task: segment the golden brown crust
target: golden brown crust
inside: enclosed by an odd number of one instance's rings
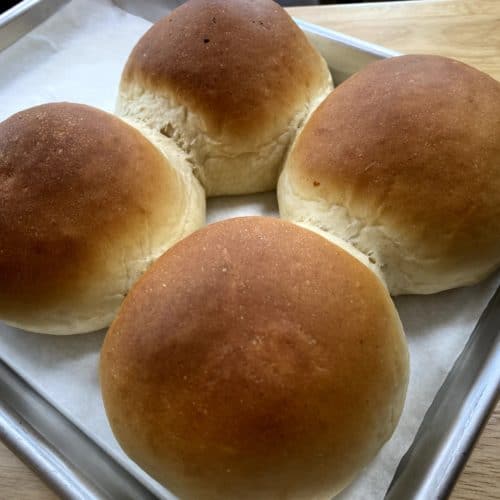
[[[162,256],[133,288],[106,337],[101,356],[101,382],[106,410],[114,432],[127,454],[182,498],[314,498],[318,495],[330,495],[350,480],[390,435],[399,416],[406,387],[407,367],[406,346],[397,314],[389,296],[375,275],[357,260],[317,234],[278,219],[251,217],[222,221],[192,234]]]
[[[158,224],[158,215],[165,218],[166,226],[169,218],[178,215],[158,207],[158,203],[168,199],[175,206],[178,184],[175,173],[167,167],[165,158],[137,131],[117,118],[100,110],[79,104],[59,103],[39,106],[17,113],[0,124],[0,303],[3,314],[13,315],[30,307],[40,309],[80,293],[100,274],[102,280],[109,278],[108,271],[124,265],[122,261],[136,254],[125,246],[124,236],[128,236],[128,246],[134,239],[146,241],[146,223]]]
[[[298,139],[288,162],[288,175],[294,187],[304,198],[323,199],[330,204],[345,206],[353,218],[363,221],[366,226],[379,226],[398,234],[398,242],[416,259],[439,259],[441,270],[480,261],[498,262],[500,252],[500,83],[480,71],[454,60],[436,56],[413,55],[394,58],[374,63],[339,86],[316,111]]]
[[[256,132],[274,122],[281,123],[277,130],[283,130],[294,113],[312,98],[310,94],[326,87],[326,68],[318,52],[312,48],[304,35],[284,10],[272,0],[190,0],[177,9],[169,16],[156,23],[140,40],[131,54],[123,73],[122,86],[139,81],[143,87],[168,93],[190,110],[200,113],[208,130],[214,135],[223,134],[238,136]]]

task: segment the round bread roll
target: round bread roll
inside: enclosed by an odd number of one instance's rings
[[[286,12],[272,0],[189,0],[153,26],[140,40],[130,55],[122,76],[117,107],[117,114],[139,121],[171,138],[184,153],[209,196],[258,192],[274,189],[289,145],[307,116],[331,90],[332,84],[327,65]]]
[[[203,190],[186,165],[174,156],[175,168],[157,148],[136,130],[119,119],[100,110],[79,104],[58,103],[39,106],[18,113],[0,123],[0,281],[0,318],[10,324],[30,331],[54,334],[74,334],[96,330],[109,325],[129,288],[150,263],[175,242],[203,224],[205,210]]]
[[[437,56],[411,55],[389,59],[372,64],[339,86],[315,112],[294,145],[279,181],[278,190],[280,213],[285,218],[314,225],[351,243],[378,264],[392,294],[413,293],[430,293],[479,282],[500,264],[500,83],[482,72],[457,61]]]
[[[403,406],[408,378],[408,352],[399,317],[385,287],[375,274],[350,254],[311,231],[279,219],[259,217],[230,219],[208,226],[178,243],[159,259],[132,288],[105,339],[101,356],[101,387],[107,414],[114,434],[126,453],[149,473],[182,499],[329,499],[346,486],[375,455],[394,430]]]

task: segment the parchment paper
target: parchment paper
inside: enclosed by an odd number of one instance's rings
[[[121,70],[132,47],[149,26],[149,22],[126,13],[107,0],[74,0],[57,14],[5,51],[0,53],[0,121],[22,109],[45,102],[65,100],[90,104],[109,111],[113,111]],[[497,275],[479,285],[430,296],[400,297],[396,301],[408,339],[411,359],[411,376],[405,409],[397,430],[372,463],[342,495],[341,499],[382,499],[400,459],[411,443],[426,411],[443,381],[466,342],[481,313],[500,281]],[[56,337],[28,333],[0,324],[0,356],[20,373],[71,419],[137,475],[147,478],[121,451],[113,437],[104,414],[98,383],[98,356],[104,333],[100,332],[80,336]],[[278,215],[274,192],[263,195],[210,199],[208,206],[208,222],[234,216],[255,214]],[[168,499],[168,492],[152,482],[155,490]]]

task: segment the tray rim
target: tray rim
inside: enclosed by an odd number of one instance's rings
[[[51,16],[64,5],[71,0],[24,0],[0,14],[0,45],[0,51],[7,48]]]

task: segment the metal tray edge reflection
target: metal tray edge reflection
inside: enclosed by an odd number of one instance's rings
[[[51,16],[61,7],[71,0],[24,0],[11,8],[0,14],[0,51],[4,50]]]

